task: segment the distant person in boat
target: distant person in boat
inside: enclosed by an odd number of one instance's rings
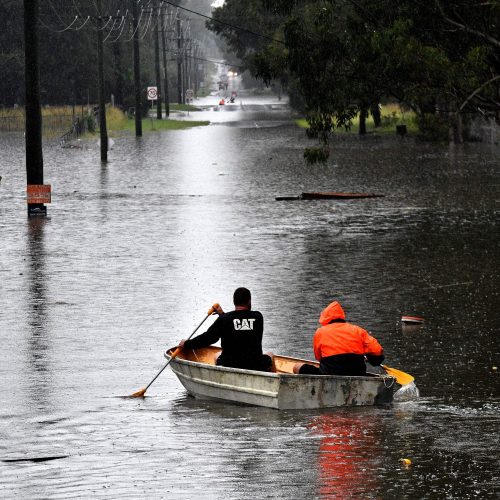
[[[261,312],[251,310],[251,292],[245,288],[239,288],[234,291],[233,301],[236,310],[226,313],[220,310],[219,317],[206,332],[189,340],[183,340],[178,344],[185,349],[196,349],[209,346],[221,340],[222,351],[217,360],[217,365],[236,368],[263,371],[271,371],[273,363],[272,353],[263,354],[262,348],[263,326],[263,317]]]
[[[351,323],[346,322],[344,310],[338,302],[334,301],[325,308],[320,315],[319,322],[322,326],[315,332],[313,339],[313,346],[315,357],[320,363],[319,368],[306,363],[297,363],[294,368],[294,373],[303,374],[313,374],[359,376],[366,375],[365,357],[370,364],[377,366],[384,361],[383,349],[379,342],[364,329]]]

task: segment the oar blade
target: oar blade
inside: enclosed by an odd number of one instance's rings
[[[387,374],[393,376],[400,385],[405,385],[409,384],[415,380],[413,376],[409,374],[399,370],[389,367],[385,365],[380,365],[383,367]]]
[[[144,397],[145,393],[147,389],[145,388],[142,389],[132,394],[130,397]]]

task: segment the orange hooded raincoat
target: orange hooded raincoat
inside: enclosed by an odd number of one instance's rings
[[[366,372],[365,355],[372,364],[380,364],[383,360],[383,349],[377,340],[361,327],[345,322],[345,314],[340,304],[335,300],[323,310],[320,316],[319,321],[322,326],[314,333],[313,346],[315,357],[320,363],[320,372],[347,375],[362,375]]]

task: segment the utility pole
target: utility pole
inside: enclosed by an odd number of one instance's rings
[[[199,64],[198,62],[199,52],[199,48],[197,43],[195,43],[194,46],[193,62],[194,68],[193,76],[194,80],[194,95],[197,99],[198,95],[198,68]]]
[[[40,102],[39,73],[38,46],[38,25],[39,7],[38,0],[24,0],[24,28],[25,50],[25,68],[26,116],[25,133],[26,155],[26,164],[28,192],[28,215],[46,215],[46,206],[42,203],[30,203],[29,194],[29,185],[43,185],[43,163],[42,140],[42,120]]]
[[[100,146],[101,162],[107,162],[108,142],[106,119],[104,79],[103,45],[102,18],[102,0],[97,0],[97,11],[98,9],[97,26],[98,64],[98,96],[100,139]]]
[[[169,95],[168,80],[167,59],[166,52],[167,52],[165,32],[165,17],[166,7],[162,3],[161,10],[162,8],[161,23],[161,31],[163,59],[164,75],[164,91],[165,113],[166,117],[169,117],[170,112],[169,107]]]
[[[154,31],[154,44],[155,66],[155,75],[157,91],[157,98],[156,102],[157,106],[157,119],[160,120],[162,119],[162,110],[161,87],[160,62],[159,51],[159,33],[160,13],[159,4],[158,0],[155,1],[156,25]]]
[[[123,89],[124,83],[122,63],[122,53],[121,40],[117,40],[113,45],[113,51],[115,66],[115,85],[116,103],[119,107],[123,107],[124,102],[123,97]]]
[[[184,60],[185,74],[185,78],[184,89],[186,90],[190,88],[190,71],[191,71],[189,55],[190,53],[190,40],[188,37],[186,40],[186,47],[184,51]]]
[[[181,21],[179,16],[176,21],[177,33],[177,79],[178,101],[179,104],[183,104],[183,100],[182,77],[182,40]]]
[[[138,21],[137,3],[136,0],[132,0],[132,14],[133,18],[132,27],[134,32],[133,39],[134,76],[135,98],[135,125],[136,137],[142,137],[142,115],[141,92],[140,62],[140,49],[139,44]]]
[[[188,26],[186,22],[186,30],[181,32],[181,36],[183,37],[182,41],[183,51],[183,102],[185,105],[185,97],[186,91],[189,87],[189,72],[188,59],[189,41]],[[184,34],[186,35],[184,38]]]

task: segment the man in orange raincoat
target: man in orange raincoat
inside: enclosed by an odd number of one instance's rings
[[[313,346],[315,357],[320,363],[319,368],[306,364],[296,364],[293,372],[301,374],[321,374],[355,376],[366,375],[366,369],[365,358],[374,366],[380,365],[384,361],[383,349],[379,342],[364,329],[351,323],[346,322],[344,312],[339,302],[333,301],[321,313],[319,322],[322,326],[315,332],[313,339]]]

